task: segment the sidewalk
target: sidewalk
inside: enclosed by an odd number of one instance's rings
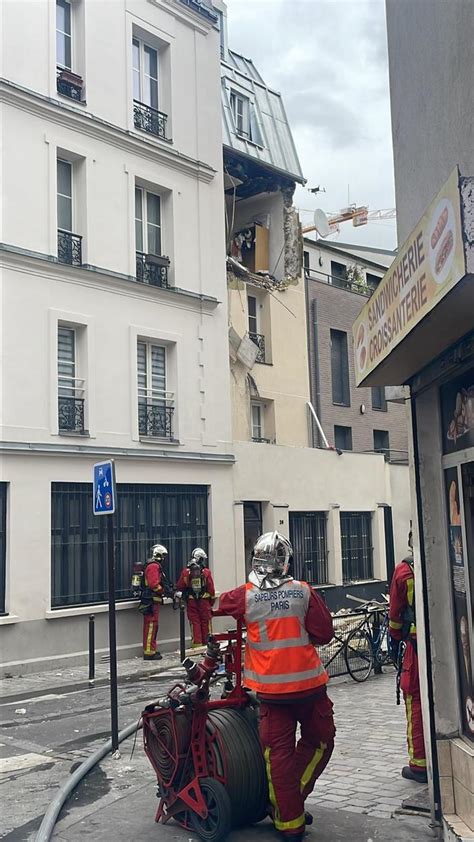
[[[337,731],[335,751],[329,765],[307,802],[307,808],[315,815],[315,822],[308,832],[308,842],[337,842],[349,839],[353,842],[403,842],[416,842],[434,838],[429,825],[429,816],[403,815],[401,808],[402,800],[414,794],[418,795],[424,788],[401,777],[400,770],[406,762],[405,722],[403,707],[396,707],[394,673],[370,678],[365,684],[357,684],[350,680],[331,682],[329,691],[334,703]],[[121,746],[121,759],[107,757],[68,803],[55,832],[54,840],[77,840],[85,833],[97,840],[113,839],[117,842],[138,838],[145,840],[193,842],[198,838],[174,824],[164,826],[153,824],[157,805],[154,773],[143,751],[140,739],[131,757],[133,739],[129,739]],[[272,842],[276,837],[269,821],[257,826],[236,831],[229,837],[229,842]]]
[[[48,693],[56,693],[74,690],[89,686],[88,671],[88,664],[75,667],[59,669],[30,674],[14,676],[0,680],[0,696],[4,702],[33,698]],[[119,684],[142,677],[149,677],[163,673],[180,666],[179,650],[165,653],[161,661],[144,661],[141,657],[119,660],[117,664],[118,680]],[[96,662],[94,686],[106,685],[109,681],[109,660]],[[186,654],[191,656],[200,655],[205,649],[186,650]]]

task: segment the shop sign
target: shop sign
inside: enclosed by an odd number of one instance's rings
[[[400,249],[396,259],[387,272],[354,324],[353,331],[356,383],[360,384],[391,352],[458,282],[466,273],[462,232],[458,168],[456,167],[412,233]]]
[[[448,520],[448,535],[450,563],[454,610],[455,635],[457,648],[461,715],[463,732],[469,739],[474,740],[474,705],[473,682],[473,668],[469,626],[469,611],[468,607],[466,558],[463,543],[458,478],[458,472],[456,467],[445,470],[445,479]]]

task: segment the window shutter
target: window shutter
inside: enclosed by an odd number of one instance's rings
[[[68,395],[74,396],[75,360],[75,333],[73,329],[58,327],[58,379],[59,393],[61,396]]]

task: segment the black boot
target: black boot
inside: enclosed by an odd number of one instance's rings
[[[160,652],[156,651],[154,654],[148,655],[143,655],[143,659],[146,660],[161,660],[162,656]]]
[[[403,777],[409,780],[412,780],[418,783],[427,783],[427,774],[426,770],[420,769],[420,771],[415,771],[409,766],[404,766],[401,773]]]

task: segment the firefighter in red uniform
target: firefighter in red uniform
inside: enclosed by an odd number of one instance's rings
[[[139,609],[143,615],[143,660],[162,660],[162,655],[157,649],[157,637],[159,622],[159,614],[160,606],[163,602],[163,596],[168,594],[169,585],[167,584],[162,565],[168,555],[167,550],[163,545],[157,544],[152,547],[152,557],[146,562],[144,570],[144,586],[141,593]]]
[[[187,614],[192,634],[192,646],[196,647],[207,643],[208,636],[211,632],[212,607],[215,596],[215,589],[211,572],[205,565],[208,556],[203,549],[197,548],[193,550],[191,559],[187,566],[182,572],[176,586],[177,594],[181,593],[186,602]]]
[[[247,630],[244,679],[245,686],[255,691],[260,701],[260,735],[266,766],[269,787],[270,811],[275,827],[288,842],[300,842],[303,838],[306,824],[312,824],[312,816],[304,810],[305,801],[325,767],[333,751],[335,732],[332,703],[326,692],[328,677],[314,644],[327,644],[333,637],[332,618],[323,601],[307,583],[295,580],[287,574],[293,551],[291,545],[284,536],[275,532],[262,535],[254,547],[252,565],[248,583],[219,597],[219,612],[244,619]],[[297,723],[301,726],[301,737],[295,746]]]
[[[409,765],[402,768],[402,777],[421,783],[427,783],[426,759],[424,741],[418,663],[414,594],[414,581],[413,558],[412,553],[398,564],[394,572],[390,588],[389,626],[390,636],[390,649],[393,660],[397,662],[401,643],[405,640],[400,686],[404,696],[406,710]],[[411,532],[408,543],[411,549]]]

